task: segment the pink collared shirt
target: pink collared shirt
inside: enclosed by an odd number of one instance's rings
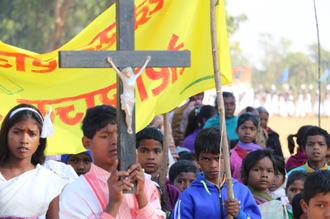
[[[92,163],[90,172],[84,176],[80,176],[76,181],[67,186],[62,195],[60,206],[60,218],[88,218],[92,219],[97,218],[115,219],[110,214],[103,212],[109,201],[109,193],[107,181],[110,176],[110,173],[103,169],[93,164]],[[148,219],[165,219],[165,214],[161,209],[160,202],[157,189],[151,181],[152,180],[146,178],[144,190],[148,201],[147,205],[140,209],[139,209],[137,201],[134,194],[124,194],[124,200],[119,209],[116,219],[127,219],[131,218]],[[94,190],[91,186],[90,183],[93,183]]]

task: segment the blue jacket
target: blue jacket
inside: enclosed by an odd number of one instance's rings
[[[184,190],[177,201],[173,211],[171,219],[212,218],[221,218],[220,199],[220,195],[216,186],[206,181],[203,177],[204,173],[199,173],[197,179],[193,181],[191,185],[188,189]],[[248,188],[244,185],[233,179],[233,188],[234,198],[239,200],[241,208],[239,215],[235,219],[262,219],[261,213],[254,199],[252,194]],[[222,204],[227,198],[226,183],[221,189],[221,194]],[[222,205],[224,218],[226,217],[225,211],[225,207]]]

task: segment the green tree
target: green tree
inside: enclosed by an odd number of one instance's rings
[[[21,48],[40,53],[50,52],[58,48],[70,40],[106,9],[116,1],[114,0],[31,0],[27,1],[15,0],[0,0],[0,39],[5,43]]]
[[[261,50],[263,57],[261,61],[263,68],[259,69],[253,68],[253,72],[252,70],[254,80],[253,83],[256,87],[257,84],[263,84],[266,89],[270,89],[270,88],[273,83],[279,87],[278,79],[279,80],[285,68],[289,68],[289,79],[288,83],[291,87],[295,87],[299,89],[302,84],[313,84],[317,82],[317,63],[315,57],[315,50],[313,46],[311,46],[311,54],[305,54],[301,52],[292,52],[290,49],[292,43],[289,39],[281,38],[279,42],[276,42],[272,36],[272,35],[265,33],[266,34],[261,34],[259,42],[261,46]],[[328,54],[330,52],[323,51],[324,54]],[[326,58],[324,62],[326,65]]]

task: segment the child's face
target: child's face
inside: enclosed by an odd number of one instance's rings
[[[239,140],[245,143],[251,143],[255,138],[257,134],[257,128],[251,120],[247,120],[237,128],[236,127],[236,132],[239,137]]]
[[[197,179],[197,177],[196,173],[190,172],[181,172],[175,179],[173,185],[179,189],[181,193],[182,192],[187,188],[189,188],[191,183],[195,180]]]
[[[95,164],[96,165],[110,172],[113,164],[114,164],[117,158],[117,137],[118,135],[117,124],[114,124],[108,123],[105,127],[96,132],[96,133],[92,139],[86,138],[88,137],[83,137],[83,144],[85,148],[90,150]]]
[[[309,204],[307,206],[307,203],[303,200],[301,201],[301,205],[302,209],[308,216],[308,218],[318,218],[316,219],[330,218],[330,192],[327,192],[325,195],[322,191],[322,193],[317,193],[314,197],[309,200]]]
[[[149,174],[153,177],[156,177],[158,173],[158,170],[161,165],[162,161],[162,144],[158,141],[151,139],[145,139],[140,142],[138,149],[138,160],[145,172]]]
[[[279,173],[275,175],[273,184],[272,184],[270,188],[269,186],[269,191],[275,191],[280,187],[282,186],[284,182],[283,181],[283,174],[279,172],[277,172]]]
[[[303,191],[304,189],[304,182],[301,180],[295,180],[292,184],[291,183],[287,189],[286,187],[286,196],[288,197],[290,204],[292,204],[292,200],[296,194],[297,194]]]
[[[220,184],[222,180],[222,174],[224,170],[224,161],[223,156],[222,154],[220,159],[220,154],[216,154],[201,152],[199,155],[198,159],[198,163],[200,166],[205,175],[204,175],[206,179],[207,180],[214,184]],[[219,158],[221,163],[220,173],[219,170]]]
[[[330,152],[329,149],[325,159],[328,165],[330,165]]]
[[[274,167],[272,162],[269,157],[265,157],[256,162],[255,165],[250,169],[248,181],[248,185],[258,190],[263,192],[271,186],[274,180]]]
[[[267,127],[268,119],[268,114],[266,113],[260,113],[260,119],[259,117],[260,125],[261,127],[266,128]]]
[[[326,144],[325,137],[321,135],[316,135],[314,136],[308,136],[305,148],[305,153],[309,160],[310,161],[313,163],[323,163],[325,162],[325,158],[328,152],[328,149]]]
[[[18,122],[11,127],[8,133],[8,148],[10,152],[9,157],[14,157],[20,159],[20,160],[25,159],[29,159],[31,160],[32,155],[35,153],[40,143],[39,144],[40,136],[40,131],[38,127],[37,122],[32,118],[28,118],[28,119]]]
[[[72,155],[68,158],[68,159],[66,163],[74,168],[75,171],[78,175],[79,176],[88,172],[89,172],[90,168],[91,168],[91,164],[92,160],[91,159],[87,154],[83,153],[78,153],[80,154]]]

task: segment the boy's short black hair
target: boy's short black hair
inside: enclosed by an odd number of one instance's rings
[[[306,179],[304,185],[304,200],[309,206],[309,203],[310,199],[314,197],[315,195],[319,193],[323,193],[324,195],[329,192],[330,192],[330,171],[328,170],[317,170],[309,175]]]
[[[303,213],[302,206],[301,208],[300,202],[303,198],[304,194],[304,192],[299,192],[301,193],[296,194],[292,200],[292,207],[294,218],[295,218],[299,219],[300,217]]]
[[[118,122],[116,121],[117,117],[116,108],[112,106],[108,105],[99,105],[86,110],[86,114],[82,122],[82,126],[81,128],[85,137],[91,139],[95,136],[96,132],[100,130],[109,124],[109,123],[114,125]]]
[[[142,130],[136,134],[136,148],[138,148],[141,142],[142,141],[146,139],[151,139],[160,142],[163,148],[163,135],[161,131],[157,128],[153,127],[149,126],[151,127],[146,127]]]
[[[286,190],[288,189],[290,185],[294,183],[296,180],[300,180],[304,182],[305,182],[306,178],[308,177],[310,173],[307,172],[302,170],[299,170],[291,172],[289,176],[288,177],[286,186]]]
[[[310,128],[306,130],[306,131],[303,138],[303,143],[302,141],[303,145],[304,149],[305,149],[307,142],[308,137],[311,136],[320,135],[324,136],[326,144],[327,144],[327,147],[329,150],[330,146],[330,140],[329,133],[325,130],[319,127],[315,126],[314,126]]]
[[[183,160],[194,161],[195,159],[192,151],[188,152],[184,152],[180,157],[180,160]]]
[[[180,160],[178,161],[172,165],[169,171],[169,179],[172,184],[173,184],[178,175],[183,172],[191,172],[196,174],[196,177],[199,172],[199,171],[196,165],[190,161],[186,160]]]
[[[283,175],[283,182],[287,181],[286,180],[285,162],[284,158],[280,156],[276,155],[274,155],[275,158],[278,171],[280,173]]]
[[[212,127],[206,128],[201,130],[197,135],[195,141],[195,153],[198,159],[200,153],[220,154],[220,142],[221,140],[220,131],[219,127],[214,126]]]
[[[241,175],[244,185],[248,185],[249,173],[253,166],[260,160],[266,157],[269,157],[273,164],[274,170],[274,175],[277,174],[278,171],[275,158],[274,155],[274,151],[271,149],[264,149],[262,150],[257,150],[253,151],[245,156],[242,162],[241,171]]]

